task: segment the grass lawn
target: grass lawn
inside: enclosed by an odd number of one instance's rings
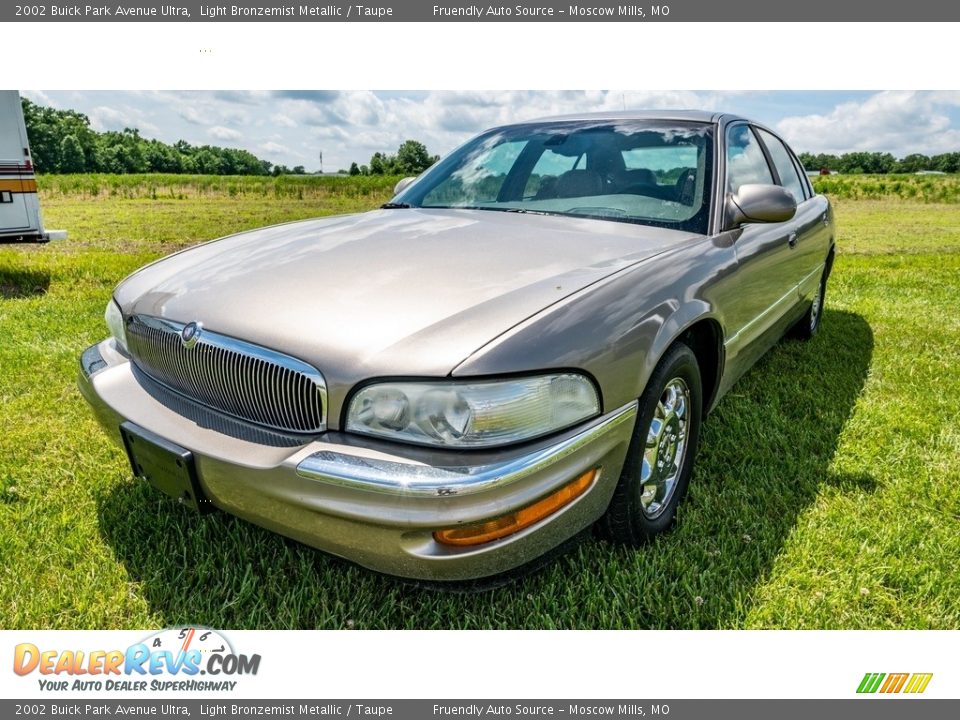
[[[188,624],[237,628],[960,628],[960,205],[888,197],[838,198],[839,249],[820,335],[809,345],[785,340],[736,386],[704,426],[699,462],[676,530],[636,552],[589,539],[536,574],[491,592],[463,594],[420,589],[370,573],[220,513],[201,519],[131,478],[125,459],[100,431],[74,386],[79,352],[106,334],[102,314],[112,287],[144,262],[199,241],[268,223],[368,208],[388,197],[391,182],[231,180],[105,178],[43,179],[43,207],[48,227],[69,229],[70,239],[62,244],[0,248],[0,628],[141,628]]]

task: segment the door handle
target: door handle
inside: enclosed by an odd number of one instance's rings
[[[792,231],[788,238],[788,245],[792,248],[796,247],[799,239],[798,233]]]
[[[824,213],[822,219],[822,221],[825,226],[829,225],[828,213]]]

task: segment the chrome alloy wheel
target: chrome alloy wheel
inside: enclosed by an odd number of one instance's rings
[[[813,299],[810,314],[810,328],[812,332],[817,326],[822,304],[823,288],[823,284],[822,282],[818,285],[816,293]]]
[[[684,379],[676,377],[667,382],[662,392],[648,430],[641,468],[641,493],[640,500],[643,513],[649,519],[655,519],[667,508],[675,490],[687,449],[688,420],[691,401],[690,391]]]

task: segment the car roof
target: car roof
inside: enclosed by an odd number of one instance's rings
[[[711,111],[678,109],[652,109],[643,110],[614,111],[572,114],[537,118],[518,122],[517,124],[540,123],[558,121],[565,121],[626,120],[681,120],[708,123],[716,123],[722,118],[727,122],[741,118],[731,114]]]

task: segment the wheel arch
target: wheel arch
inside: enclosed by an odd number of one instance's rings
[[[642,392],[658,362],[675,343],[682,342],[691,348],[697,360],[701,375],[704,416],[711,410],[717,400],[724,366],[724,335],[722,325],[705,307],[701,307],[699,312],[684,312],[680,310],[670,316],[662,326],[647,357],[643,375],[643,387],[638,388],[638,397]]]
[[[707,317],[698,320],[686,328],[678,340],[688,345],[696,356],[701,375],[701,379],[703,395],[703,410],[705,416],[712,408],[717,398],[723,367],[724,354],[723,333],[721,325],[715,318]]]

